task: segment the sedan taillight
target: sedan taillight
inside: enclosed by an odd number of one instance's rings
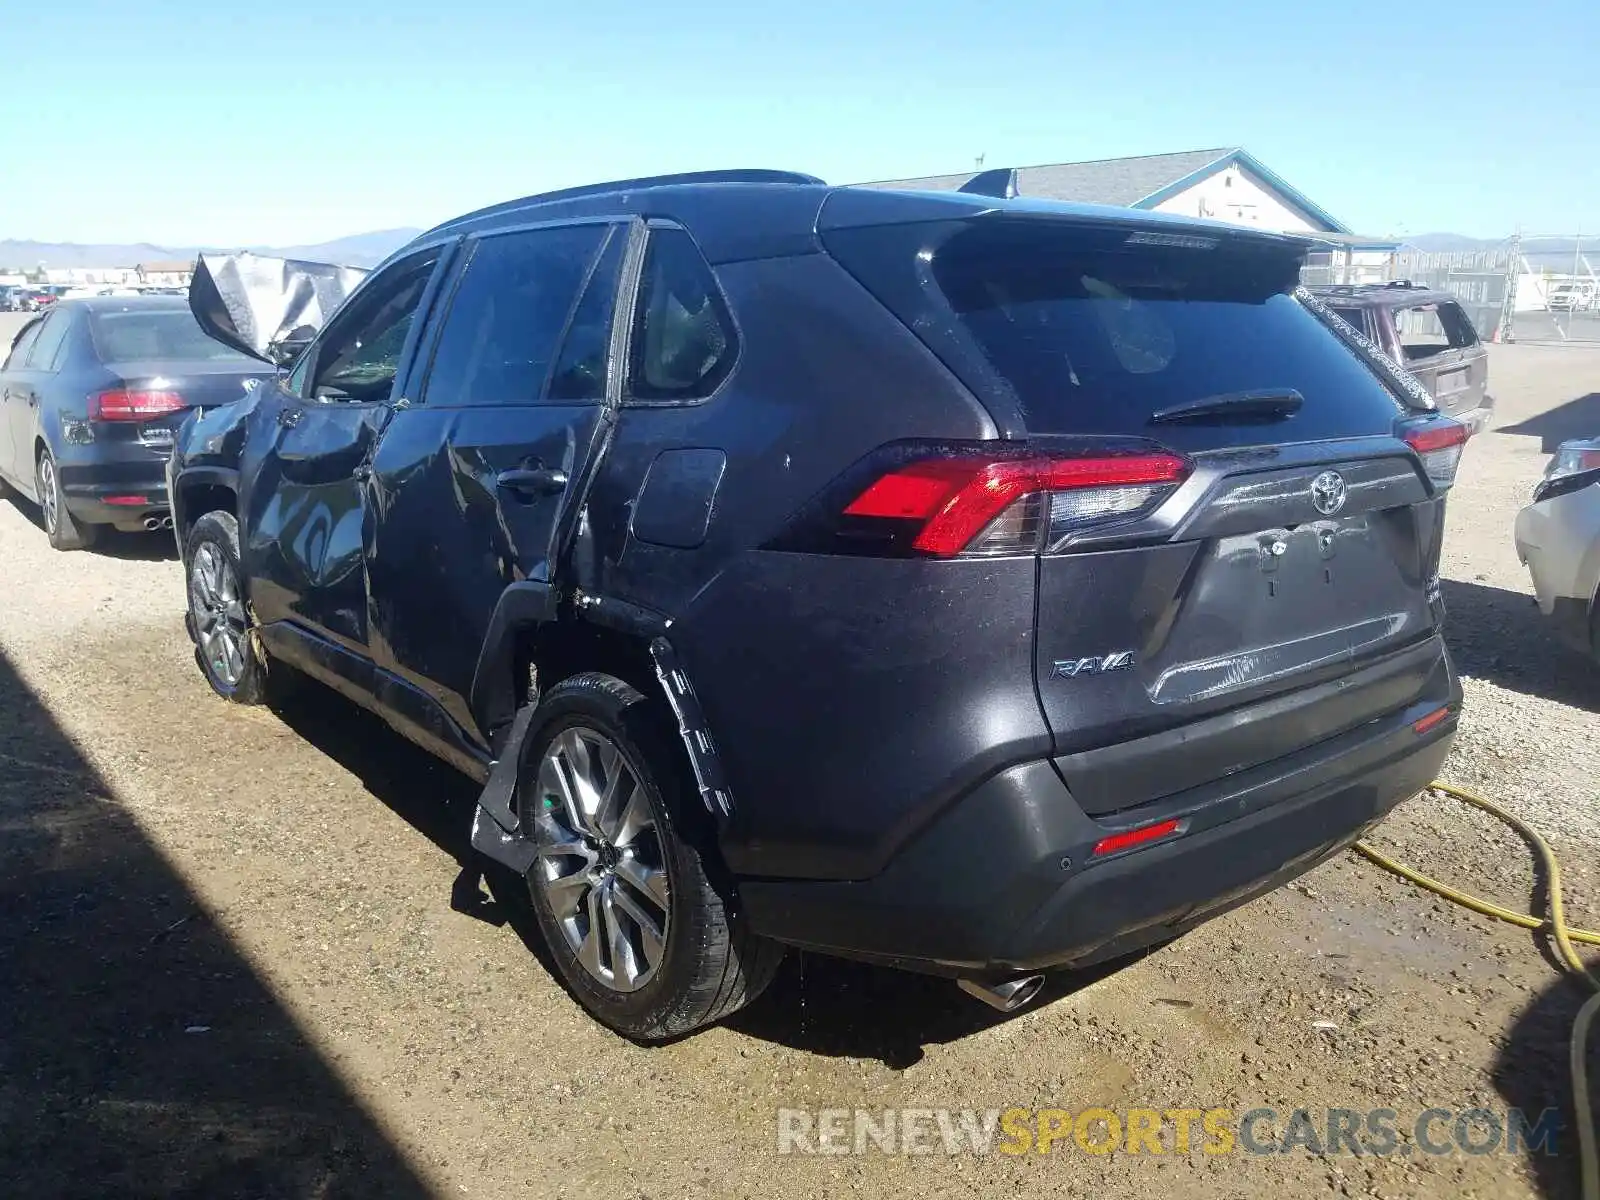
[[[168,390],[112,389],[89,396],[88,414],[91,419],[105,421],[140,421],[182,410],[186,405],[178,392]]]

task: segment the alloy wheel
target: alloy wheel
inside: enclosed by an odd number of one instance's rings
[[[616,742],[594,729],[579,725],[565,729],[552,741],[539,764],[532,801],[523,808],[532,818],[538,854],[528,881],[542,893],[569,948],[590,976],[617,992],[634,992],[648,983],[662,963],[670,930],[670,886],[655,818],[646,789]]]
[[[246,627],[246,617],[236,574],[228,557],[212,544],[206,542],[196,549],[190,566],[189,579],[190,603],[200,650],[216,677],[227,687],[237,687],[243,676]]]
[[[52,535],[57,533],[60,516],[56,472],[51,454],[46,452],[41,454],[37,467],[37,476],[40,495],[40,502],[47,530]]]

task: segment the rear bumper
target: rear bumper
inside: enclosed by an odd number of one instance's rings
[[[1441,650],[1441,685],[1403,710],[1260,767],[1101,820],[1086,815],[1049,761],[1022,763],[991,777],[966,795],[871,879],[853,882],[745,880],[739,888],[747,917],[756,932],[792,945],[938,974],[993,974],[1085,965],[1166,940],[1317,865],[1342,849],[1435,777],[1453,737],[1461,690]],[[1108,834],[1175,817],[1184,823],[1178,836],[1096,860],[1092,847]],[[1450,717],[1419,736],[1411,724],[1446,703],[1453,705]]]
[[[92,453],[58,453],[58,468],[67,509],[79,523],[112,525],[129,530],[141,530],[149,518],[160,519],[169,513],[169,505],[164,461],[141,448],[138,454],[117,453],[100,458],[101,449],[97,446]]]
[[[1463,411],[1452,415],[1455,419],[1467,425],[1472,435],[1476,436],[1487,429],[1493,416],[1494,401],[1492,397],[1486,396],[1481,406]]]

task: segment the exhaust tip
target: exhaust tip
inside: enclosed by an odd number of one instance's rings
[[[1005,982],[991,983],[965,978],[956,980],[960,989],[998,1011],[1005,1013],[1015,1012],[1035,999],[1043,987],[1044,977],[1041,973],[1019,977]]]

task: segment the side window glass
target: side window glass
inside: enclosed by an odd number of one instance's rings
[[[688,234],[677,229],[658,229],[651,232],[646,254],[633,336],[629,396],[642,401],[683,401],[704,398],[714,391],[731,369],[735,354],[733,327],[713,275]]]
[[[42,320],[36,320],[24,328],[15,340],[4,364],[4,369],[15,369],[24,367],[27,363],[30,351],[38,337],[42,324]]]
[[[439,336],[423,398],[426,404],[438,406],[533,404],[539,402],[591,265],[611,229],[603,224],[546,228],[484,237],[477,244],[459,282]]]
[[[609,355],[613,318],[623,256],[628,239],[624,228],[612,228],[576,309],[551,376],[548,397],[551,401],[601,401],[605,398],[609,374]]]
[[[26,365],[32,370],[49,371],[54,369],[70,325],[70,315],[58,309],[46,316],[28,357]]]
[[[1335,307],[1332,311],[1363,335],[1370,336],[1363,310],[1352,308],[1339,308]]]
[[[372,281],[363,295],[354,296],[354,306],[331,323],[315,351],[315,370],[309,394],[320,401],[383,402],[389,400],[409,330],[438,257],[436,251],[420,259],[396,265],[397,275]]]

